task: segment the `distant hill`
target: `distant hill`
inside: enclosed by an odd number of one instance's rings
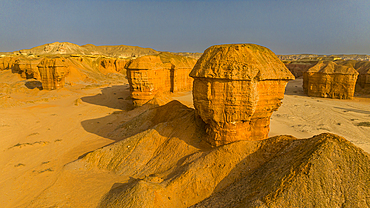
[[[299,60],[302,61],[315,60],[313,61],[322,60],[330,60],[332,61],[340,59],[345,60],[353,60],[366,61],[370,61],[370,55],[350,54],[346,54],[327,55],[307,54],[292,54],[290,55],[277,55],[279,59],[283,60],[284,61],[295,61]]]
[[[153,49],[148,48],[144,48],[136,46],[128,46],[124,45],[112,46],[97,46],[90,44],[80,46],[76,44],[67,42],[56,42],[52,43],[46,44],[29,49],[24,49],[17,51],[13,52],[14,54],[29,55],[65,55],[69,54],[92,55],[100,55],[112,57],[123,58],[138,57],[138,56],[159,54],[159,52]]]

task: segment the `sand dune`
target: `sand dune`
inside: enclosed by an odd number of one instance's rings
[[[135,131],[130,132],[119,127],[148,110],[151,106],[144,106],[133,110],[129,95],[129,89],[127,84],[120,85],[107,85],[100,88],[93,88],[78,86],[69,86],[60,90],[47,92],[25,89],[10,95],[2,91],[3,104],[12,101],[12,105],[4,105],[0,110],[0,169],[0,204],[4,207],[41,207],[56,205],[67,207],[90,207],[97,206],[104,194],[117,187],[128,179],[108,171],[93,171],[76,174],[65,166],[90,152],[135,134]],[[342,100],[306,97],[302,92],[302,80],[297,79],[288,83],[283,104],[272,116],[270,136],[281,135],[292,135],[298,138],[307,138],[320,133],[329,132],[341,135],[365,151],[370,152],[370,127],[357,125],[361,122],[370,122],[370,98],[356,98],[352,100]],[[173,97],[188,106],[192,106],[191,93],[179,93]],[[33,103],[28,101],[33,99],[38,101]],[[141,124],[143,130],[146,124]]]

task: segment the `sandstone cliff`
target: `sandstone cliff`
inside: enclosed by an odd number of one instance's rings
[[[65,83],[65,78],[69,73],[69,69],[64,58],[44,58],[37,66],[39,70],[41,83],[42,83],[42,88],[45,90],[53,90],[63,88]]]
[[[194,106],[197,113],[207,125],[207,131],[209,135],[207,141],[214,145],[221,145],[240,140],[259,140],[266,139],[269,131],[269,123],[272,112],[278,109],[284,96],[285,87],[288,81],[295,78],[280,60],[276,56],[273,52],[264,47],[252,44],[232,44],[230,45],[219,45],[208,48],[197,62],[190,74],[194,79],[193,94]]]
[[[0,57],[0,71],[5,70],[11,70],[13,68],[14,64],[17,59],[16,57],[10,56],[2,56],[4,57]]]
[[[39,72],[38,67],[37,67],[40,61],[40,59],[28,58],[19,58],[14,62],[12,70],[14,73],[18,73],[24,79],[29,79],[33,78],[36,79],[40,79],[40,75]]]
[[[303,80],[303,87],[304,91],[308,96],[321,97],[325,97],[343,99],[352,99],[354,94],[355,86],[358,74],[358,73],[353,67],[349,66],[339,65],[334,62],[320,62],[314,66],[304,73]]]

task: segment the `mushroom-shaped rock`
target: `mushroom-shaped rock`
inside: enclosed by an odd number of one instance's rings
[[[43,89],[46,90],[52,90],[56,89],[63,88],[65,83],[65,78],[69,73],[69,68],[67,64],[66,63],[66,59],[65,59],[61,57],[59,58],[45,58],[39,63],[37,67],[38,67],[40,73],[40,77]]]
[[[194,79],[193,88],[193,101],[196,112],[206,124],[208,136],[208,142],[217,146],[241,140],[258,140],[267,139],[271,114],[279,108],[284,95],[285,88],[288,81],[295,78],[291,73],[272,51],[262,46],[251,44],[227,44],[225,45],[218,45],[208,48],[197,62],[190,74]]]
[[[153,99],[156,94],[163,92],[170,91],[170,80],[169,82],[170,75],[170,71],[168,69],[171,67],[167,64],[163,64],[159,56],[143,56],[136,59],[132,60],[127,69],[127,75],[128,81],[130,85],[131,97],[133,100],[135,106],[140,106]]]
[[[325,97],[343,99],[352,99],[354,94],[355,86],[358,75],[358,73],[352,66],[346,65],[339,65],[332,61],[326,62],[321,61],[312,67],[306,72],[304,73],[303,80],[303,88],[305,93],[309,96],[320,97]]]

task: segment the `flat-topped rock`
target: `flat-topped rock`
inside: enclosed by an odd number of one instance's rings
[[[328,62],[321,61],[309,69],[308,71],[304,73],[303,80],[303,87],[304,91],[308,96],[329,98],[348,99],[352,99],[354,94],[356,81],[359,73],[350,65],[340,65],[332,61]]]
[[[217,146],[240,140],[259,140],[266,139],[269,131],[269,125],[272,112],[278,109],[284,96],[285,87],[288,81],[295,78],[291,73],[272,51],[264,47],[253,44],[228,44],[226,45],[218,45],[208,48],[197,62],[190,74],[194,79],[193,88],[193,99],[196,112],[207,125],[208,142]]]

